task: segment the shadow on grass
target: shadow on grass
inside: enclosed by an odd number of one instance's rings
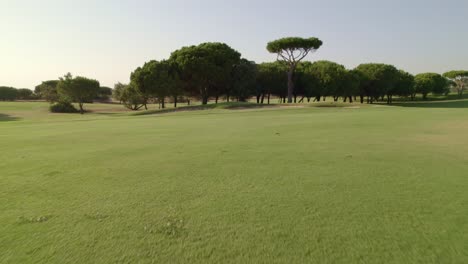
[[[406,102],[402,103],[400,102],[396,103],[392,103],[390,106],[406,107],[427,108],[468,108],[468,100],[455,100],[453,101],[441,101],[421,102]]]
[[[0,122],[15,121],[20,120],[20,118],[16,117],[12,117],[12,116],[0,113]]]

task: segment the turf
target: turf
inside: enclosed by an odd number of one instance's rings
[[[134,116],[118,110],[120,106],[94,105],[96,112],[83,115],[60,115],[48,114],[44,103],[0,103],[0,263],[320,263],[468,263],[468,112],[466,107],[429,107],[376,106],[356,108],[278,108],[231,110],[226,109]]]

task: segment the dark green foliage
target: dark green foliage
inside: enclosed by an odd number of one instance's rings
[[[59,98],[59,96],[57,90],[57,86],[59,82],[59,80],[49,80],[43,82],[39,85],[35,87],[35,89],[34,93],[41,99],[43,99],[49,102],[56,102]]]
[[[122,102],[122,96],[123,92],[127,85],[123,84],[119,82],[120,83],[115,84],[112,93],[112,98],[117,101]]]
[[[267,50],[272,53],[281,53],[285,51],[302,51],[308,53],[311,51],[316,50],[322,46],[323,42],[319,39],[314,37],[310,38],[290,37],[283,38],[267,43]],[[306,53],[302,55],[307,55]]]
[[[26,100],[35,99],[35,97],[32,90],[26,88],[22,88],[17,90],[17,99],[22,100]]]
[[[294,74],[299,63],[310,53],[315,51],[323,45],[322,41],[317,38],[306,38],[292,37],[288,37],[269,42],[267,45],[267,50],[271,53],[277,53],[277,59],[286,63],[288,66],[287,74],[288,78],[288,87],[287,91],[288,97],[288,103],[292,103],[292,100],[294,92]]]
[[[64,100],[65,101],[60,101],[51,105],[50,104],[49,110],[54,113],[76,113],[80,112],[73,106],[73,104],[68,101]]]
[[[111,96],[112,96],[113,92],[112,88],[108,87],[100,87],[97,96],[93,99],[100,101],[106,101],[110,100]]]
[[[392,91],[393,95],[397,95],[402,97],[406,97],[410,96],[413,100],[416,92],[414,84],[414,76],[411,74],[402,70],[400,70],[398,76],[397,82]]]
[[[464,91],[468,85],[468,71],[462,70],[458,70],[456,71],[452,71],[444,73],[443,76],[449,79],[451,82],[450,84],[456,89],[457,93],[460,98],[463,96]]]
[[[426,99],[429,93],[439,94],[443,94],[447,93],[449,83],[446,78],[445,78],[439,74],[435,73],[423,73],[415,76],[415,91],[422,94],[424,99]]]
[[[249,61],[245,59],[242,59],[239,64],[236,64],[233,69],[231,77],[232,77],[232,81],[230,94],[235,97],[236,97],[238,101],[243,102],[247,101],[248,98],[255,94],[256,81],[257,73],[257,68],[255,62]],[[228,99],[229,102],[229,96]]]
[[[286,82],[287,84],[287,76],[285,73],[287,67],[284,63],[280,62],[275,62],[271,63],[262,63],[257,66],[257,86],[256,84],[257,103],[264,103],[265,96],[267,99],[267,103],[270,103],[270,96],[274,95],[278,96],[281,100],[286,99],[287,95]]]
[[[213,96],[217,98],[228,89],[230,77],[234,66],[240,62],[241,54],[224,43],[203,43],[197,46],[184,47],[172,53],[170,60],[177,64],[180,71],[180,75],[181,79],[184,83],[184,87],[189,95],[200,97],[202,100],[202,104],[207,104],[209,97]]]
[[[119,99],[124,106],[129,109],[135,111],[140,109],[145,106],[146,106],[147,102],[147,100],[136,87],[136,86],[132,84],[128,85],[120,84],[119,82],[118,87],[119,85],[118,90],[120,90],[120,95]]]
[[[318,61],[313,63],[307,63],[302,66],[303,79],[305,80],[304,91],[308,96],[314,96],[319,101],[322,96],[333,96],[336,102],[338,97],[346,94],[346,87],[348,79],[348,73],[344,66],[330,61]]]
[[[450,71],[443,74],[444,77],[451,79],[455,79],[459,78],[468,77],[468,71],[464,70],[456,70],[454,71]]]
[[[69,100],[75,102],[79,104],[80,113],[84,114],[83,104],[91,101],[98,95],[100,86],[97,80],[90,79],[83,77],[78,76],[74,78],[69,72],[68,74],[61,78],[57,86],[57,90],[63,101],[64,99]]]
[[[0,101],[13,101],[17,99],[18,94],[18,90],[12,87],[0,87]]]
[[[354,98],[359,95],[360,87],[360,83],[361,77],[359,73],[355,70],[348,70],[347,73],[346,80],[344,88],[345,88],[342,92],[341,97],[342,95],[345,99],[349,99],[349,102],[352,103]]]
[[[362,64],[357,67],[356,70],[360,75],[360,90],[361,102],[364,96],[368,96],[368,102],[372,103],[380,98],[382,98],[387,94],[389,104],[391,102],[391,98],[394,90],[398,81],[399,72],[394,66],[385,64],[370,63],[368,64]]]
[[[143,67],[139,67],[132,73],[131,78],[132,85],[139,91],[142,96],[148,100],[151,99],[157,99],[157,101],[161,103],[162,108],[165,108],[165,99],[171,95],[175,100],[175,106],[177,102],[177,98],[181,93],[180,89],[181,85],[179,79],[179,72],[176,64],[171,61],[164,60],[162,61],[153,61],[146,62]]]

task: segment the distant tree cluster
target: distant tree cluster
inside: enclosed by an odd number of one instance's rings
[[[113,89],[108,87],[101,87],[99,81],[80,76],[74,77],[69,73],[64,76],[56,80],[50,80],[44,81],[35,87],[34,94],[36,94],[38,98],[48,101],[52,104],[50,108],[51,112],[62,112],[69,113],[80,112],[82,115],[85,111],[83,107],[85,103],[93,103],[94,101],[103,102],[107,102],[111,100],[113,93]],[[77,103],[79,108],[77,110],[71,103]]]
[[[26,100],[32,100],[37,99],[37,97],[33,92],[32,90],[24,88],[17,89],[17,88],[10,87],[0,86],[0,101],[5,101]]]
[[[207,104],[210,100],[245,101],[255,97],[258,104],[270,103],[273,98],[283,103],[297,103],[315,101],[324,101],[330,98],[335,101],[368,103],[381,102],[392,103],[395,97],[414,100],[419,93],[426,100],[429,94],[442,95],[454,90],[461,98],[468,85],[468,71],[451,71],[442,75],[435,73],[422,73],[415,76],[392,65],[376,63],[362,64],[353,69],[348,69],[338,63],[324,60],[313,62],[303,61],[308,55],[318,50],[324,44],[319,38],[305,38],[289,37],[267,43],[267,50],[277,55],[277,61],[258,64],[242,57],[240,53],[226,44],[215,42],[183,47],[173,52],[167,60],[151,60],[131,72],[129,84],[117,83],[113,89],[100,86],[98,81],[79,76],[74,77],[69,74],[57,80],[47,80],[36,86],[34,92],[28,89],[17,89],[9,87],[0,87],[0,100],[16,100],[41,99],[58,104],[54,109],[58,111],[62,109],[72,110],[72,103],[78,104],[79,112],[85,113],[83,105],[95,101],[105,102],[112,98],[132,110],[147,109],[147,104],[156,103],[164,109],[167,103],[173,103],[175,108],[181,100],[189,104],[192,99],[200,100],[202,104]]]
[[[392,65],[373,63],[362,64],[354,69],[346,69],[343,65],[329,61],[317,61],[313,63],[302,60],[308,55],[318,50],[323,45],[322,41],[316,38],[285,38],[268,43],[267,48],[269,52],[277,54],[277,62],[257,64],[241,57],[240,53],[223,43],[205,43],[195,46],[184,47],[173,52],[168,60],[150,61],[139,67],[132,73],[129,84],[115,84],[113,97],[128,108],[134,110],[141,109],[151,102],[160,104],[163,109],[167,100],[174,102],[174,107],[182,99],[197,98],[204,104],[213,99],[217,103],[221,97],[229,102],[231,100],[246,101],[254,96],[259,104],[270,103],[272,98],[276,98],[283,103],[290,103],[320,101],[330,98],[335,101],[341,100],[352,103],[357,100],[362,103],[386,102],[390,104],[398,96],[413,99],[420,93],[425,100],[428,94],[447,94],[452,86],[460,90],[460,97],[465,88],[464,84],[468,73],[463,71],[451,72],[443,75],[432,73],[425,73],[414,76]]]

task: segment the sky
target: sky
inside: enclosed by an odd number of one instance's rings
[[[51,0],[0,0],[0,86],[10,86],[18,88],[33,88],[44,80],[55,79],[69,72],[99,80],[102,86],[112,87],[117,82],[127,83],[131,72],[146,61],[166,59],[175,50],[185,46],[208,42],[224,42],[240,52],[245,58],[259,62],[275,61],[276,56],[267,52],[266,45],[269,41],[286,36],[319,37],[325,44],[315,53],[306,58],[311,61],[331,60],[352,68],[362,63],[375,62],[392,64],[411,73],[434,72],[442,73],[449,70],[468,69],[468,0],[395,0],[391,1],[369,0],[267,0],[234,0],[230,1],[214,0]]]

